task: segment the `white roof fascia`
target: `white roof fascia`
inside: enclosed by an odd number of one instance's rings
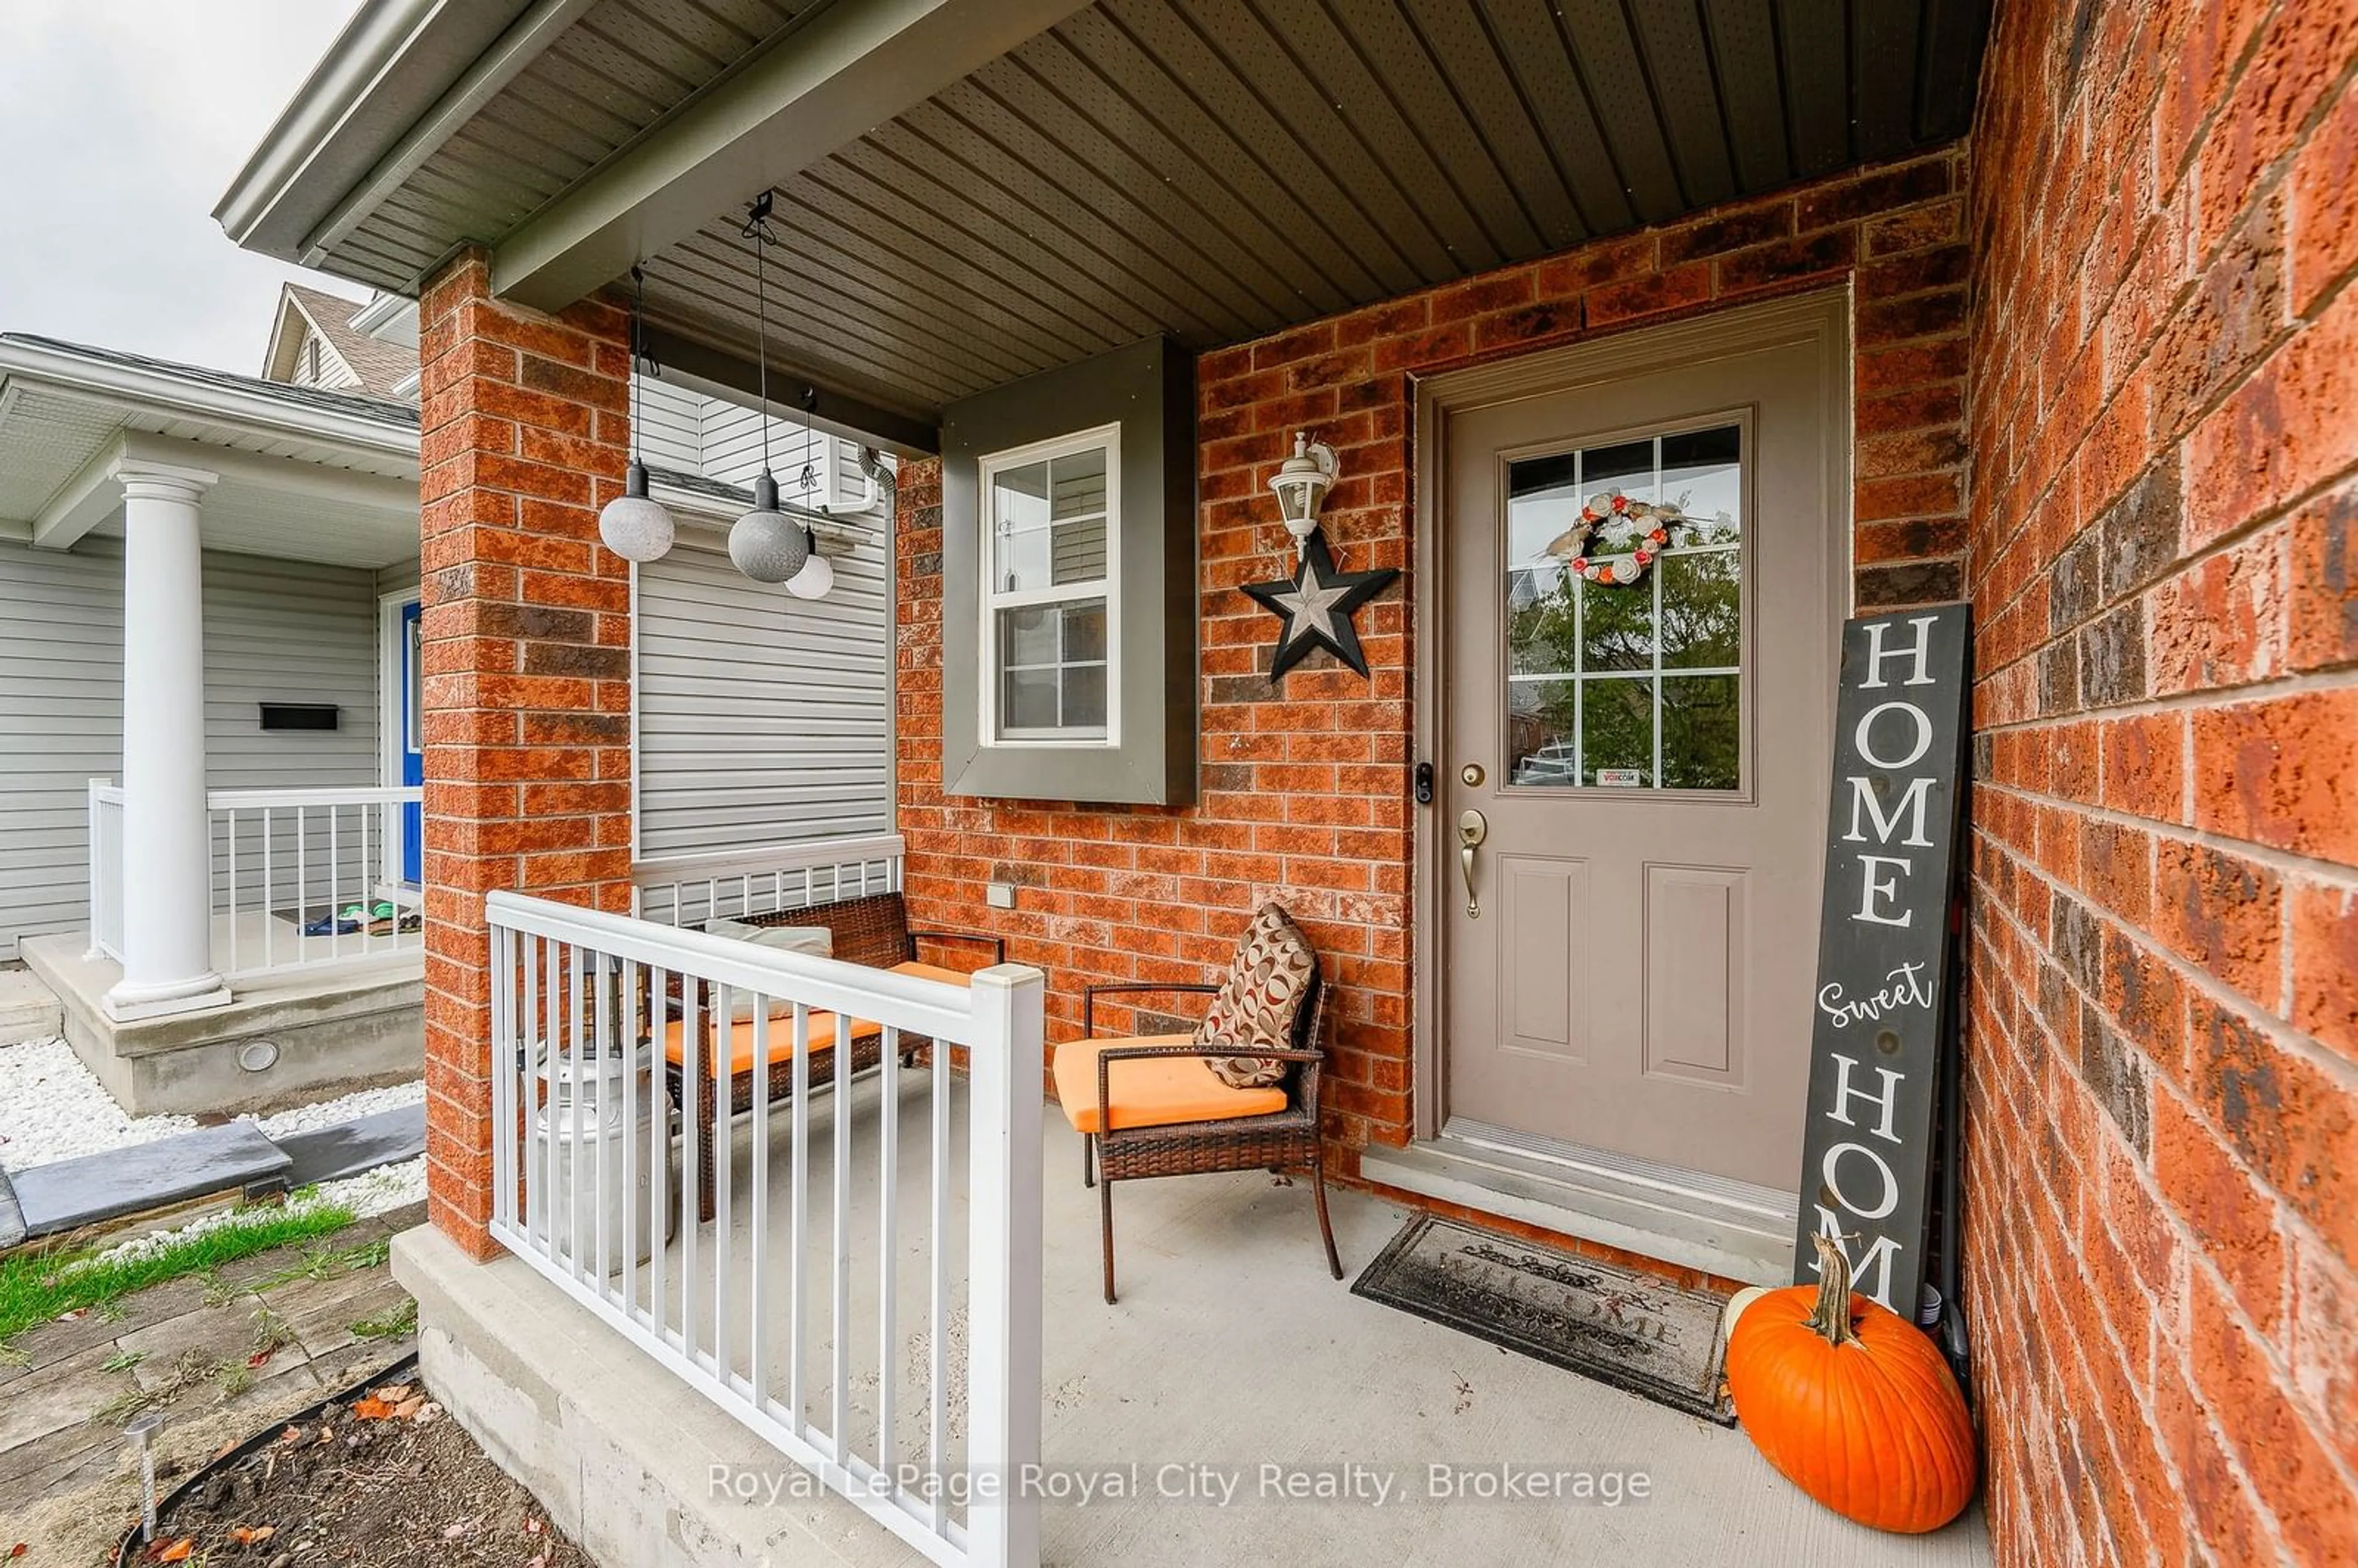
[[[0,384],[21,380],[132,408],[144,408],[222,422],[253,431],[301,437],[415,461],[418,441],[417,429],[407,423],[376,419],[345,409],[324,407],[178,376],[154,366],[129,366],[42,345],[0,341]]]

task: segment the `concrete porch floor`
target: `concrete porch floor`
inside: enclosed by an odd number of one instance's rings
[[[1359,1568],[1369,1563],[1887,1565],[1980,1565],[1990,1560],[1978,1503],[1956,1525],[1927,1538],[1889,1537],[1854,1526],[1812,1503],[1768,1467],[1745,1437],[1358,1297],[1325,1273],[1308,1188],[1254,1173],[1123,1184],[1115,1193],[1121,1302],[1109,1308],[1099,1297],[1096,1194],[1080,1184],[1078,1141],[1052,1105],[1045,1113],[1044,1463],[1080,1473],[1141,1466],[1143,1497],[1044,1506],[1044,1561],[1055,1564],[1277,1563]],[[427,1380],[497,1457],[539,1493],[558,1522],[611,1568],[644,1563],[914,1563],[924,1560],[840,1498],[731,1497],[716,1476],[763,1488],[799,1471],[514,1257],[474,1265],[436,1232],[420,1228],[396,1240],[395,1276],[419,1298]],[[1650,1496],[1618,1504],[1436,1498],[1428,1481],[1433,1465],[1466,1470],[1584,1468],[1646,1476]],[[1265,1461],[1304,1471],[1356,1465],[1393,1479],[1390,1501],[1297,1501],[1258,1495]],[[1356,1276],[1407,1217],[1404,1210],[1357,1193],[1333,1193],[1334,1220],[1348,1278]],[[875,1079],[855,1089],[854,1230],[873,1224]],[[1233,1503],[1159,1495],[1157,1468],[1171,1463],[1242,1477]],[[853,1433],[872,1443],[875,1351],[855,1336]],[[741,1246],[750,1212],[749,1120],[739,1120],[731,1207]],[[814,1097],[812,1215],[824,1229],[827,1098]],[[926,1110],[921,1076],[903,1094],[903,1156],[922,1159]],[[824,1421],[827,1356],[808,1356],[804,1407]],[[854,1325],[872,1322],[874,1267],[853,1271]],[[918,1329],[911,1362],[922,1367],[923,1300],[903,1281],[901,1325]],[[922,1455],[914,1389],[901,1392],[903,1452]],[[921,1276],[922,1238],[907,1238],[907,1273]],[[924,1212],[914,1184],[901,1195],[904,1217]],[[698,1232],[705,1271],[715,1227]],[[827,1286],[819,1272],[811,1299],[823,1311]],[[741,1346],[742,1287],[731,1291]]]

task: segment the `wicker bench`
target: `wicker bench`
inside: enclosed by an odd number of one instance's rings
[[[1116,1181],[1246,1170],[1309,1168],[1314,1184],[1316,1211],[1331,1275],[1343,1278],[1324,1190],[1319,1096],[1325,992],[1315,971],[1295,1018],[1290,1050],[1246,1053],[1289,1064],[1285,1079],[1264,1089],[1232,1089],[1212,1073],[1207,1058],[1239,1055],[1237,1046],[1200,1047],[1187,1034],[1098,1039],[1093,1020],[1097,998],[1121,993],[1217,993],[1217,985],[1128,983],[1090,986],[1085,990],[1083,1039],[1058,1046],[1054,1067],[1060,1104],[1083,1138],[1083,1181],[1100,1189],[1104,1298],[1116,1303],[1111,1188]]]
[[[912,927],[903,895],[895,892],[743,917],[743,924],[769,926],[825,926],[832,935],[832,957],[838,960],[962,984],[967,971],[923,962],[919,943],[966,945],[988,951],[990,964],[1004,962],[1004,939],[985,934]],[[732,1117],[792,1095],[794,1057],[792,1025],[773,1019],[769,1028],[764,1063],[755,1062],[756,1026],[749,1018],[729,1025],[730,1113]],[[697,981],[694,1005],[704,1024],[698,1046],[708,1054],[699,1066],[693,1114],[697,1117],[700,1222],[712,1220],[716,1209],[715,1136],[721,1064],[716,1048],[722,1034],[710,1020],[711,989]],[[669,983],[662,1051],[674,1105],[687,1112],[685,1087],[684,993],[676,974]],[[809,1015],[807,1082],[819,1085],[833,1078],[838,1026],[833,1014],[816,1011]],[[866,1072],[882,1062],[883,1028],[871,1020],[851,1022],[851,1073]],[[928,1037],[903,1033],[897,1043],[903,1064],[934,1043]],[[649,997],[641,1014],[652,1022],[654,1011]]]

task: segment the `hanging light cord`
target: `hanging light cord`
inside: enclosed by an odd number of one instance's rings
[[[643,465],[643,396],[641,385],[642,366],[652,373],[653,362],[645,351],[644,323],[644,269],[635,263],[630,270],[634,287],[632,319],[632,373],[630,379],[632,449],[632,461]]]
[[[780,243],[769,223],[773,195],[766,189],[749,205],[749,216],[741,232],[752,243],[756,264],[757,309],[757,347],[759,395],[762,406],[763,472],[771,471],[771,415],[767,386],[765,263],[764,247]]]

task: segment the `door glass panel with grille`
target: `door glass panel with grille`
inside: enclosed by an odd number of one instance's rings
[[[1733,421],[1628,441],[1520,458],[1508,462],[1503,622],[1507,643],[1508,778],[1518,786],[1739,790],[1743,785],[1744,424]],[[1684,522],[1643,514],[1641,507],[1675,506]],[[1594,580],[1606,564],[1616,568],[1616,579]]]

